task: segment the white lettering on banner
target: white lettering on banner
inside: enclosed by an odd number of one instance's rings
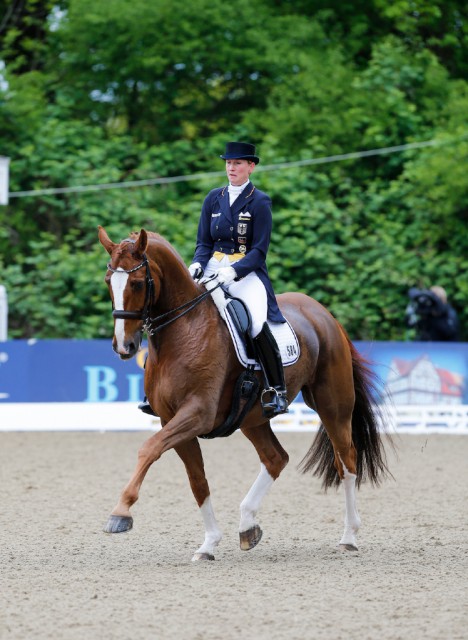
[[[126,377],[128,381],[128,402],[136,402],[138,403],[142,400],[143,396],[142,384],[143,376],[142,374],[127,374]]]
[[[111,402],[117,400],[118,396],[118,388],[114,383],[117,377],[115,370],[109,367],[103,366],[85,366],[84,369],[87,374],[87,387],[86,402]]]
[[[113,402],[119,400],[119,388],[116,383],[117,381],[117,373],[113,368],[106,366],[84,366],[87,376],[87,390],[85,402]],[[143,374],[127,374],[126,376],[128,387],[128,398],[125,399],[130,402],[140,402],[143,396],[142,382],[143,378]]]

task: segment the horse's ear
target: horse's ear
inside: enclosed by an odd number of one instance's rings
[[[139,236],[135,244],[135,247],[134,252],[142,257],[145,252],[146,252],[148,241],[147,233],[145,229],[141,229]]]
[[[111,255],[115,247],[117,246],[116,243],[112,242],[103,227],[99,226],[98,227],[98,234],[99,240],[108,253]]]

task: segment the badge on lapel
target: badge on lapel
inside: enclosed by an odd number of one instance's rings
[[[247,232],[247,223],[238,223],[237,230],[239,235],[240,235],[244,236]]]
[[[239,215],[239,220],[245,220],[247,221],[251,219],[251,215],[250,212],[246,211],[248,212],[240,212]]]

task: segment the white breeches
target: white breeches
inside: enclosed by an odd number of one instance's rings
[[[250,313],[252,321],[251,333],[252,337],[256,337],[262,329],[264,324],[267,320],[267,316],[268,306],[266,289],[261,281],[255,273],[252,272],[237,282],[230,283],[226,288],[231,296],[241,299],[246,305]],[[213,275],[217,270],[223,267],[233,266],[235,269],[235,262],[230,262],[227,256],[224,256],[221,261],[215,258],[211,258],[208,263],[205,270],[204,275],[209,276]]]

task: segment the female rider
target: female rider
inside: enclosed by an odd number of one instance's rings
[[[195,280],[215,274],[231,296],[241,299],[247,307],[252,319],[251,332],[257,355],[266,379],[267,393],[262,396],[263,414],[269,418],[288,411],[288,404],[281,356],[276,342],[267,323],[267,319],[273,322],[285,322],[277,304],[266,266],[266,259],[270,242],[272,223],[271,200],[268,195],[257,189],[250,180],[250,176],[259,162],[254,145],[243,142],[228,142],[224,155],[219,156],[226,162],[226,171],[229,182],[227,186],[210,191],[203,204],[198,229],[195,254],[189,272]]]

